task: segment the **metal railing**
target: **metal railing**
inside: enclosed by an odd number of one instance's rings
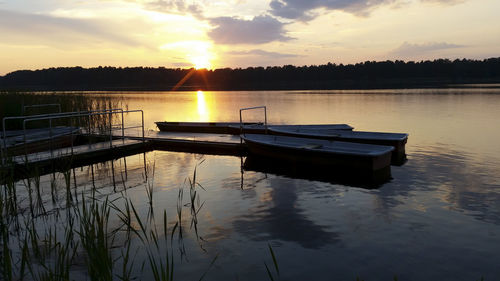
[[[54,139],[63,136],[69,135],[71,140],[70,153],[74,154],[74,139],[78,133],[82,130],[81,119],[86,119],[87,123],[85,129],[87,135],[109,137],[109,148],[113,147],[113,137],[118,137],[112,131],[121,130],[119,137],[125,140],[125,129],[131,129],[142,128],[142,141],[145,142],[144,119],[144,114],[143,110],[108,109],[109,110],[101,110],[82,112],[73,112],[57,114],[52,114],[17,117],[7,117],[3,119],[4,125],[6,120],[19,119],[23,119],[22,133],[23,131],[22,137],[26,158],[27,161],[28,149],[28,144],[37,142],[38,141],[48,141],[51,157],[53,157],[53,145]],[[27,128],[27,124],[38,121],[44,121],[44,120],[48,122],[48,127],[43,129],[48,130],[48,136],[36,139],[37,140],[29,140],[27,137],[28,133]],[[141,112],[141,125],[125,127],[124,113],[138,113]],[[54,133],[55,125],[55,120],[63,120],[68,118],[70,125],[69,134],[66,132],[58,133]],[[91,118],[96,116],[108,116],[109,119],[101,121],[99,125],[106,125],[99,131],[94,131],[94,130]],[[5,139],[5,124],[4,127],[4,146],[2,152],[2,163],[4,163],[7,153],[7,147]],[[121,114],[121,122],[118,127],[117,124],[113,124],[113,116],[118,114]],[[78,126],[74,125],[75,120],[78,120]]]
[[[32,115],[18,116],[4,117],[2,120],[2,127],[3,133],[2,137],[3,145],[0,149],[0,155],[2,163],[4,162],[4,159],[7,155],[6,151],[7,149],[7,132],[6,128],[7,124],[7,121],[22,120],[30,118],[37,118],[46,117],[61,116],[91,113],[108,112],[113,111],[111,112],[117,111],[121,112],[122,124],[124,120],[123,113],[123,109],[119,108],[113,109],[105,109],[85,111],[63,112],[46,114]],[[25,129],[22,134],[19,131],[18,135],[26,134]],[[16,134],[13,135],[16,136]]]
[[[242,118],[242,111],[252,110],[257,109],[263,109],[264,111],[264,121],[265,131],[267,135],[267,128],[268,130],[267,121],[267,110],[266,106],[257,106],[255,107],[242,108],[239,110],[240,122],[240,134],[243,134],[244,132],[243,128],[244,124]]]

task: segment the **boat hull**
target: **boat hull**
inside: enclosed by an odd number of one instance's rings
[[[316,130],[302,129],[274,128],[270,128],[269,133],[274,135],[298,137],[307,138],[329,140],[360,143],[377,145],[392,146],[394,150],[391,157],[391,163],[394,165],[403,165],[406,161],[406,155],[405,146],[407,142],[408,134],[390,133],[369,132],[328,130],[320,129]]]
[[[155,122],[159,130],[165,132],[177,132],[200,133],[228,134],[232,134],[235,130],[231,131],[230,126],[239,127],[240,126],[238,122]],[[245,123],[245,125],[249,125],[254,123]]]
[[[80,129],[76,127],[55,127],[52,132],[48,129],[27,130],[25,135],[17,133],[6,139],[7,146],[3,149],[3,142],[2,147],[6,157],[8,157],[56,149],[64,147],[68,147],[75,143],[75,141],[79,133]],[[17,132],[23,132],[22,130]]]
[[[352,130],[353,128],[346,124],[331,124],[309,125],[268,125],[267,127],[262,123],[251,123],[253,122],[243,123],[242,128],[239,122],[155,122],[160,131],[169,132],[207,133],[222,134],[229,134],[238,135],[242,133],[263,134],[267,133],[267,129],[272,127],[279,128],[324,128],[342,130]]]
[[[41,140],[24,144],[18,144],[8,147],[5,151],[7,156],[16,156],[26,154],[30,154],[32,153],[45,151],[59,149],[57,148],[67,147],[71,146],[75,141],[78,135],[64,135],[55,138],[51,140]]]
[[[322,140],[314,140],[290,137],[274,136],[274,138],[278,138],[275,143],[266,143],[249,135],[241,137],[245,140],[250,155],[282,160],[291,163],[304,165],[315,165],[319,167],[329,167],[341,170],[373,172],[385,169],[390,168],[392,147],[379,146],[326,141]],[[305,146],[286,146],[277,144],[282,141],[305,142]],[[314,148],[314,146],[331,146],[334,142],[332,149],[328,150]],[[341,147],[352,147],[352,151],[357,151],[354,153]],[[373,148],[381,150],[373,153],[368,150]],[[362,152],[363,148],[366,152]],[[339,149],[334,148],[339,146]]]
[[[286,129],[290,130],[302,128],[313,129],[321,129],[350,131],[354,128],[346,124],[319,124],[297,125],[270,125],[266,126],[260,123],[261,124],[254,124],[244,125],[242,128],[239,124],[237,125],[229,125],[229,133],[231,134],[238,135],[242,133],[249,134],[267,134],[272,129]]]

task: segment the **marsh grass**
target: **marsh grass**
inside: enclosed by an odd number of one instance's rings
[[[112,280],[113,274],[113,260],[111,254],[111,246],[113,243],[113,238],[108,231],[108,225],[110,214],[110,208],[107,197],[101,204],[93,197],[90,203],[85,202],[85,195],[82,194],[82,202],[81,207],[74,209],[77,215],[80,223],[79,231],[75,231],[79,236],[82,247],[86,255],[86,263],[90,280]]]
[[[62,112],[86,111],[127,107],[119,97],[99,96],[93,96],[90,98],[84,94],[77,94],[73,93],[69,95],[63,92],[42,93],[30,92],[0,92],[0,119],[9,116],[16,116],[42,114],[55,113],[54,108],[33,108],[23,113],[23,106],[27,105],[60,103]],[[77,125],[82,127],[92,125],[91,127],[98,131],[105,131],[109,128],[104,124],[109,124],[109,118],[119,118],[116,116],[100,115],[102,116],[92,116],[86,119],[80,118],[72,121],[66,120],[59,120],[60,125],[70,125],[73,121],[73,125]],[[22,121],[18,120],[6,124],[7,129],[22,129]],[[38,123],[34,121],[31,125],[40,127],[47,126],[46,121],[42,121]],[[0,130],[2,125],[0,121]]]
[[[144,181],[147,203],[147,214],[143,216],[128,196],[123,173],[119,172],[124,187],[119,192],[115,186],[107,187],[105,192],[92,181],[89,191],[77,184],[76,169],[67,169],[61,172],[54,172],[44,177],[44,182],[38,171],[34,171],[29,177],[19,182],[8,180],[3,184],[0,194],[0,280],[71,280],[78,276],[82,279],[95,280],[135,280],[144,274],[151,277],[155,280],[170,281],[175,279],[176,261],[186,259],[187,253],[184,243],[184,220],[188,220],[183,213],[183,208],[189,208],[191,227],[199,242],[198,215],[204,204],[200,198],[199,191],[205,189],[197,181],[197,165],[191,177],[184,182],[189,184],[189,201],[184,203],[184,185],[180,186],[177,199],[177,213],[172,222],[168,222],[166,208],[162,211],[161,222],[157,222],[155,216],[154,194],[155,162],[144,168]],[[216,254],[198,280],[204,279],[217,260]],[[98,168],[100,178],[116,172],[113,168],[109,169]],[[89,165],[87,173],[94,180],[94,165]],[[24,185],[23,197],[19,198],[17,190]],[[43,182],[51,186],[44,190]],[[179,250],[179,256],[175,250],[177,246]]]

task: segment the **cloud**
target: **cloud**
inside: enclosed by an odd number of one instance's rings
[[[426,3],[432,3],[443,4],[452,5],[462,3],[463,3],[467,0],[420,0],[421,2]]]
[[[187,14],[185,13],[191,14],[199,18],[203,18],[203,14],[202,7],[199,5],[194,3],[188,4],[182,0],[157,0],[153,1],[148,1],[143,4],[145,8],[151,10],[164,13],[172,13]]]
[[[209,20],[211,24],[215,26],[208,34],[211,39],[220,44],[261,44],[276,41],[287,41],[293,38],[286,36],[286,32],[284,29],[284,24],[273,17],[265,15],[255,17],[251,20],[246,20],[230,17],[223,17],[213,18]]]
[[[253,49],[255,50],[247,51],[234,51],[228,52],[226,53],[230,55],[243,56],[254,56],[270,58],[274,59],[285,58],[298,57],[298,55],[294,54],[281,53],[275,52],[270,52],[258,49]]]
[[[136,46],[141,44],[131,39],[121,35],[113,30],[108,23],[100,22],[95,19],[75,19],[42,15],[37,15],[4,10],[0,10],[0,31],[7,36],[3,38],[14,43],[13,41],[45,43],[51,45],[63,45],[67,43],[104,41],[118,43],[118,44]]]
[[[251,67],[270,66],[285,65],[294,63],[296,58],[301,57],[301,55],[290,53],[284,53],[261,50],[262,49],[253,49],[248,51],[243,50],[239,51],[229,51],[224,53],[223,56],[226,64],[232,65],[236,65],[240,67]]]
[[[270,3],[271,10],[269,11],[274,15],[284,18],[293,19],[310,20],[316,16],[312,11],[316,9],[323,8],[327,10],[338,10],[347,12],[358,15],[365,15],[372,9],[383,4],[396,2],[398,0],[310,0],[306,1],[300,0],[272,0]]]
[[[437,43],[438,42],[418,44],[413,44],[405,42],[390,53],[401,56],[420,56],[423,54],[431,53],[431,52],[450,49],[462,48],[466,46],[443,42]]]
[[[193,67],[193,64],[192,63],[188,63],[180,62],[178,63],[172,63],[173,66],[176,67],[182,68]]]

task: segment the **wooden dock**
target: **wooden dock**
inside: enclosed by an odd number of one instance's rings
[[[27,154],[11,156],[5,164],[1,167],[0,178],[4,178],[7,174],[11,173],[15,179],[20,179],[32,176],[36,174],[40,175],[56,171],[63,171],[72,168],[115,159],[141,153],[158,150],[207,154],[216,155],[245,156],[247,152],[245,145],[241,143],[239,136],[226,137],[222,135],[210,134],[164,134],[158,132],[144,138],[137,136],[129,136],[125,138],[114,136],[112,141],[109,141],[109,136],[78,136],[88,142],[94,142],[72,146],[68,146],[51,150],[46,149]]]
[[[244,156],[247,152],[246,146],[241,141],[239,136],[223,134],[188,133],[175,133],[153,132],[144,139],[151,145],[151,149],[156,150],[173,151],[182,152],[197,153],[215,155]],[[141,140],[141,137],[127,137],[131,139]]]
[[[40,175],[56,171],[64,171],[72,168],[124,157],[152,150],[149,143],[136,140],[123,139],[121,140],[114,140],[111,142],[102,142],[62,148],[50,151],[46,151],[16,156],[12,158],[10,164],[5,167],[12,170],[14,174],[14,178],[18,179],[28,177],[34,174]]]

